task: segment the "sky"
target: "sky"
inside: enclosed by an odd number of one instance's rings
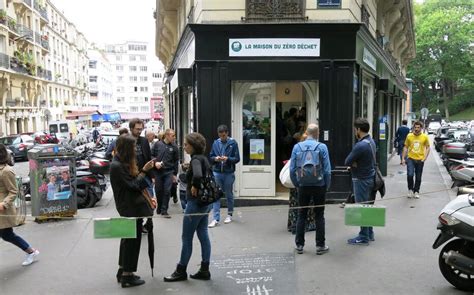
[[[132,1],[128,0],[51,0],[58,10],[62,11],[68,20],[75,24],[76,28],[85,35],[89,42],[98,44],[111,43],[121,43],[125,41],[148,41],[154,48],[155,21],[153,17],[153,12],[156,7],[156,0],[136,0]]]

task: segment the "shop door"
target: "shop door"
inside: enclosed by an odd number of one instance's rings
[[[241,161],[237,167],[235,188],[240,188],[236,195],[245,196],[275,196],[275,170],[273,166],[275,155],[275,83],[271,82],[234,82],[233,87],[233,137],[236,138],[240,145]]]

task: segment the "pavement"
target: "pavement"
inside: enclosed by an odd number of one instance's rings
[[[288,207],[283,205],[247,207],[236,207],[232,224],[221,225],[209,230],[212,247],[212,281],[197,281],[190,279],[184,282],[170,283],[163,282],[163,276],[168,275],[174,270],[180,254],[182,217],[179,204],[171,204],[172,219],[155,218],[155,270],[152,278],[147,253],[147,236],[143,237],[138,273],[146,281],[145,285],[123,290],[114,278],[117,268],[119,240],[97,240],[93,238],[93,218],[117,216],[110,188],[96,208],[80,210],[74,219],[38,224],[29,219],[26,225],[16,228],[15,232],[20,235],[41,251],[38,261],[28,267],[22,267],[23,253],[8,243],[0,241],[0,294],[216,294],[291,294],[428,294],[432,295],[467,294],[454,289],[442,276],[438,268],[439,249],[434,251],[431,246],[438,233],[436,229],[438,213],[453,196],[448,175],[434,151],[425,165],[421,190],[422,196],[418,200],[406,198],[406,177],[405,168],[400,166],[396,156],[388,165],[388,174],[386,178],[387,196],[382,200],[378,200],[376,204],[387,206],[386,227],[375,228],[376,241],[367,246],[351,246],[345,242],[357,234],[358,228],[344,225],[344,210],[336,204],[326,206],[326,240],[331,252],[321,256],[315,255],[314,232],[307,232],[305,252],[300,255],[294,252],[294,236],[286,230]],[[200,261],[200,244],[195,238],[193,255],[188,268],[188,273],[196,272]]]

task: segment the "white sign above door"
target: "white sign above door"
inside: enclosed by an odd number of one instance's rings
[[[245,39],[229,39],[229,57],[265,57],[278,56],[301,57],[320,57],[320,38],[302,38],[298,39],[288,38],[284,39],[278,38],[249,38]]]

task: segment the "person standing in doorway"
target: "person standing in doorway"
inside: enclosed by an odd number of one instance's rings
[[[16,178],[12,167],[8,165],[10,158],[6,148],[3,144],[0,144],[0,237],[5,241],[13,244],[26,253],[26,257],[22,264],[24,267],[32,264],[40,253],[37,249],[32,248],[24,239],[14,233],[13,227],[17,226],[16,221],[16,211],[14,201],[18,193],[18,188],[16,184]]]
[[[430,152],[429,137],[424,133],[422,133],[423,125],[419,120],[413,124],[413,132],[408,134],[404,144],[402,163],[402,165],[407,165],[408,198],[419,198],[419,194],[424,164]],[[412,180],[415,176],[415,182]]]
[[[370,195],[374,186],[375,168],[375,159],[374,155],[376,148],[375,143],[369,134],[370,126],[369,122],[363,118],[357,118],[354,123],[355,134],[358,141],[354,146],[351,152],[345,160],[345,164],[351,170],[355,202],[358,203],[368,203],[370,199]],[[374,241],[373,227],[361,227],[358,236],[348,240],[348,244],[355,245],[369,245],[369,241]]]
[[[331,167],[328,149],[326,145],[318,141],[319,135],[319,127],[315,124],[309,124],[306,130],[307,138],[293,147],[290,161],[290,177],[298,192],[298,205],[302,207],[298,211],[295,242],[296,246],[296,252],[302,255],[305,242],[305,230],[308,210],[307,206],[313,201],[316,226],[316,254],[321,255],[327,253],[329,249],[325,242],[325,221],[324,217],[325,203],[325,195],[331,184]]]
[[[236,141],[233,138],[229,137],[228,127],[225,125],[220,125],[217,129],[218,136],[219,138],[214,141],[210,155],[211,162],[213,165],[213,171],[217,184],[225,194],[227,202],[227,209],[228,213],[224,223],[228,224],[228,223],[232,222],[232,218],[234,206],[233,187],[235,179],[235,166],[240,160],[238,145]],[[220,224],[220,208],[221,206],[220,199],[213,204],[213,209],[214,219],[209,225],[210,229]]]
[[[152,152],[155,162],[155,191],[158,197],[158,204],[157,213],[166,218],[171,218],[168,212],[169,203],[171,194],[171,190],[173,183],[177,182],[177,178],[179,161],[179,153],[178,148],[175,144],[176,135],[173,129],[166,129],[163,140],[155,143]]]
[[[402,126],[401,126],[397,129],[395,138],[394,142],[397,148],[397,153],[400,157],[400,164],[402,164],[403,154],[404,144],[407,136],[410,132],[410,130],[407,126],[407,120],[402,120]]]

